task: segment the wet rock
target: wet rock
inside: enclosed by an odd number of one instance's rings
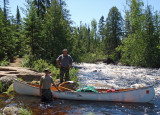
[[[8,87],[12,84],[14,79],[17,79],[17,76],[12,75],[8,75],[8,76],[1,77],[0,80],[2,86],[0,87],[2,87],[2,91],[6,91],[4,90],[8,89]]]
[[[21,115],[20,111],[21,110],[14,106],[10,107],[5,107],[3,110],[3,115]]]
[[[35,80],[40,80],[41,76],[45,75],[44,74],[44,73],[34,71],[30,69],[21,67],[9,67],[11,66],[7,67],[1,67],[0,65],[0,77],[2,77],[10,75],[17,76],[19,78],[21,78],[26,81],[30,81],[28,82]]]
[[[5,67],[0,67],[0,71],[17,71],[13,69],[9,69]]]
[[[14,79],[17,79],[17,76],[9,75],[7,76],[1,77],[0,79],[1,83],[3,83],[5,85],[11,85]]]
[[[84,67],[80,67],[78,66],[74,65],[72,66],[76,69],[82,69]]]
[[[37,74],[33,74],[27,73],[29,74],[23,74],[17,75],[17,77],[23,79],[25,81],[30,82],[34,80],[39,81],[42,75]]]
[[[103,63],[111,64],[115,64],[115,62],[110,58],[106,58],[108,59],[103,60]]]
[[[138,88],[145,87],[147,85],[143,84],[135,84],[130,86],[133,88]]]
[[[124,65],[120,62],[118,62],[117,65],[122,66]]]
[[[92,72],[97,72],[97,70],[95,70]]]

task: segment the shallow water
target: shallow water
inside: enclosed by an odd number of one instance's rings
[[[143,85],[154,85],[156,94],[155,98],[149,103],[126,103],[104,102],[96,102],[84,101],[62,100],[58,99],[53,102],[49,104],[44,104],[40,102],[40,97],[27,96],[21,95],[17,95],[13,98],[1,97],[0,95],[0,112],[2,112],[2,109],[6,106],[13,106],[13,105],[18,107],[22,105],[23,105],[32,109],[34,115],[38,115],[63,114],[69,114],[73,115],[77,114],[92,115],[96,114],[101,115],[155,115],[160,115],[160,80],[160,69],[153,69],[141,68],[122,66],[110,65],[106,65],[102,63],[96,64],[91,64],[83,63],[81,64],[77,64],[73,65],[79,68],[80,68],[79,74],[78,75],[82,84],[82,86],[99,84],[95,86],[99,87],[102,87],[109,86],[113,88],[128,88],[132,87],[136,84]]]
[[[106,102],[99,102],[81,101],[62,100],[60,100],[58,99],[53,102],[48,104],[44,104],[40,102],[40,98],[38,97],[27,96],[17,95],[15,98],[7,100],[3,103],[6,103],[7,106],[18,106],[24,105],[32,109],[34,115],[44,115],[49,114],[47,115],[54,114],[77,114],[87,114],[110,115],[116,114],[119,115],[126,115],[130,114],[132,115],[136,114],[140,115],[149,114],[149,115],[154,114],[152,115],[158,114],[159,110],[160,111],[158,107],[155,106],[154,102],[152,103],[144,103],[146,104],[140,103],[124,103]]]

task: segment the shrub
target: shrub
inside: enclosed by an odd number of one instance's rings
[[[18,78],[19,81],[23,81],[23,79],[22,78]]]
[[[21,115],[32,115],[32,111],[29,109],[21,108],[20,111]]]
[[[59,73],[60,73],[58,68],[57,68],[51,64],[49,67],[50,70],[54,77],[54,79],[60,78],[59,77]]]
[[[43,72],[44,70],[45,69],[49,67],[49,64],[44,60],[40,59],[38,60],[33,62],[33,69],[37,70],[38,71]]]
[[[74,68],[71,68],[69,72],[70,76],[70,80],[76,82],[78,82],[79,78],[77,76],[78,70]]]
[[[11,97],[15,94],[17,93],[15,91],[12,83],[7,90],[7,92],[6,92],[8,96],[12,96]]]
[[[4,87],[4,86],[0,80],[0,93],[2,93],[5,88]]]
[[[119,59],[120,55],[119,57],[120,54],[117,52],[113,52],[113,53],[109,55],[109,59],[110,58],[114,61],[119,61],[120,57]]]
[[[58,78],[59,73],[59,69],[58,69],[54,66],[53,65],[46,62],[45,60],[40,59],[38,60],[33,62],[33,67],[32,68],[40,72],[43,72],[45,70],[43,69],[49,68],[52,74],[55,78]]]
[[[0,62],[0,66],[7,66],[11,63],[6,59],[5,59]]]
[[[21,62],[21,66],[23,67],[27,67],[32,68],[33,64],[33,56],[29,55],[24,55],[24,56]]]
[[[97,51],[93,53],[87,53],[83,55],[81,59],[83,63],[84,62],[91,63],[98,61],[97,60],[105,59],[107,57],[102,53],[104,52],[99,52]]]

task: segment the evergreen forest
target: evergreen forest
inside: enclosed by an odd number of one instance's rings
[[[76,62],[95,62],[98,60],[103,60],[109,58],[116,62],[124,64],[122,65],[144,67],[160,68],[160,11],[154,11],[152,6],[148,5],[144,6],[143,0],[127,0],[126,3],[125,16],[122,16],[118,8],[114,6],[110,9],[106,9],[110,12],[104,16],[99,17],[98,21],[94,19],[91,21],[89,25],[80,22],[80,26],[74,26],[71,17],[70,13],[65,0],[26,0],[25,7],[21,8],[17,5],[17,12],[15,16],[12,15],[9,6],[9,0],[0,0],[4,4],[0,6],[0,65],[6,65],[10,63],[14,58],[20,57],[26,60],[22,63],[26,66],[31,67],[38,60],[43,60],[40,62],[45,62],[56,66],[56,58],[61,54],[63,49],[67,48],[75,63]],[[25,17],[21,18],[20,9],[25,15]],[[106,19],[103,17],[107,17]]]

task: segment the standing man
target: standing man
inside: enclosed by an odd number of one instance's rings
[[[57,64],[60,69],[60,83],[64,82],[63,81],[64,73],[65,75],[65,81],[69,81],[69,71],[72,66],[72,64],[73,60],[71,56],[67,54],[67,49],[63,49],[63,54],[62,54],[58,57],[56,61],[57,61]]]

